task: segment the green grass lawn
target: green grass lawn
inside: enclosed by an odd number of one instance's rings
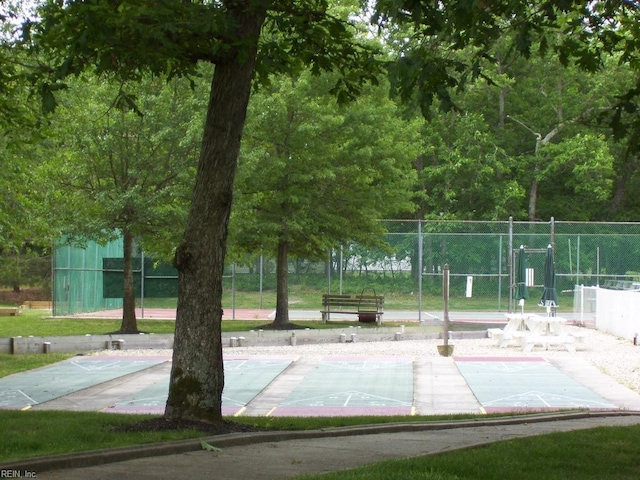
[[[640,465],[637,442],[640,435],[640,426],[624,427],[602,427],[585,431],[565,432],[494,443],[488,446],[408,459],[388,461],[351,470],[319,475],[298,477],[298,480],[489,480],[635,480],[640,478]]]
[[[224,309],[229,310],[234,306],[240,309],[244,308],[274,310],[276,306],[276,292],[272,290],[267,290],[262,293],[258,292],[238,291],[232,294],[229,290],[225,290],[222,301]],[[498,311],[498,297],[491,295],[478,295],[468,298],[463,295],[451,295],[450,300],[450,310],[455,311]],[[323,290],[305,288],[298,285],[292,285],[289,290],[289,301],[291,309],[306,310],[321,310]],[[418,307],[418,296],[411,293],[378,291],[377,294],[383,294],[385,298],[385,310],[405,310],[416,311]],[[443,301],[442,296],[424,293],[422,299],[422,308],[427,311],[443,311]],[[175,308],[177,303],[176,298],[149,298],[144,301],[145,308]],[[573,299],[563,298],[560,304],[561,311],[571,311],[573,304]],[[535,305],[537,301],[537,292],[531,292],[531,299],[527,305]],[[508,298],[504,297],[500,301],[501,309],[506,309],[508,305]],[[344,293],[357,295],[361,292],[345,291]]]
[[[188,438],[198,438],[208,436],[195,430],[151,432],[124,432],[116,429],[120,426],[154,418],[149,415],[130,415],[93,412],[43,411],[22,411],[0,410],[0,423],[2,430],[0,437],[0,461],[6,461],[57,454],[89,451],[104,448],[110,448]],[[454,420],[474,417],[470,415],[458,415],[454,416],[422,417],[335,417],[331,418],[313,417],[280,418],[270,417],[234,417],[232,421],[262,429],[277,430],[303,430],[404,421]]]
[[[16,336],[61,336],[110,334],[120,329],[121,319],[68,318],[64,317],[52,317],[48,311],[42,310],[23,310],[19,316],[0,316],[0,338],[8,338]],[[345,328],[351,326],[357,326],[361,328],[377,328],[376,322],[370,323],[358,322],[354,315],[354,321],[332,321],[325,324],[318,320],[314,321],[295,321],[295,324],[306,328],[317,329],[328,329]],[[167,333],[174,333],[175,327],[175,320],[161,320],[137,319],[138,329],[144,332],[160,334]],[[223,320],[222,325],[222,332],[246,332],[266,326],[271,321],[264,320]]]
[[[0,422],[2,426],[2,435],[0,435],[0,458],[3,462],[40,456],[87,451],[103,448],[108,448],[198,437],[203,435],[195,430],[151,432],[119,432],[115,430],[117,426],[142,420],[148,417],[137,415],[123,415],[88,412],[9,411],[0,411]]]
[[[347,471],[316,476],[299,477],[308,480],[491,480],[571,480],[576,479],[619,480],[636,480],[640,475],[640,464],[636,440],[640,437],[640,426],[626,427],[602,427],[590,430],[559,433],[494,443],[488,446],[408,459],[388,461]],[[85,451],[183,439],[204,437],[203,433],[193,430],[150,432],[123,432],[115,429],[119,426],[150,418],[143,415],[120,415],[86,412],[0,411],[1,434],[0,439],[0,460],[9,461],[47,455]],[[444,417],[384,417],[286,418],[253,417],[232,419],[252,426],[280,430],[313,429],[384,422],[442,420]]]
[[[17,336],[51,336],[90,335],[107,334],[117,331],[120,327],[121,319],[89,319],[49,317],[42,311],[28,311],[16,317],[0,317],[0,338],[7,338]],[[246,332],[263,327],[270,322],[266,320],[224,320],[222,324],[222,332]],[[175,320],[137,320],[139,330],[150,333],[174,333],[175,327]],[[376,328],[375,323],[360,323],[356,320],[351,322],[332,322],[325,324],[319,321],[295,321],[297,325],[314,329],[320,329],[339,328],[351,326],[360,326],[364,328]]]
[[[497,295],[478,295],[468,298],[463,293],[450,295],[450,311],[479,311],[494,312],[498,310],[498,300]],[[292,285],[289,289],[289,300],[291,309],[307,310],[317,310],[321,309],[323,290],[306,288],[299,285]],[[275,309],[276,301],[275,291],[269,290],[262,293],[238,291],[234,294],[236,308],[254,308]],[[410,293],[376,290],[377,294],[382,294],[385,298],[384,306],[385,310],[401,310],[418,311],[418,296]],[[443,311],[443,298],[439,295],[424,293],[422,297],[422,307],[424,311]],[[155,305],[167,308],[175,307],[175,299],[146,299],[144,305],[151,308]],[[560,300],[559,312],[570,312],[573,308],[573,297],[563,296]],[[530,292],[531,299],[526,303],[530,308],[537,304],[541,290],[532,288]],[[230,291],[225,291],[223,298],[223,305],[226,310],[232,308],[233,300]],[[500,302],[501,309],[506,310],[508,306],[508,297],[503,297]],[[343,291],[345,293],[359,295],[360,291]],[[337,290],[331,293],[339,293]]]

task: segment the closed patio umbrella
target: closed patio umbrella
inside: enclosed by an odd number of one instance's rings
[[[524,309],[524,300],[529,300],[529,295],[526,283],[526,275],[525,252],[524,246],[521,245],[518,253],[518,257],[516,275],[516,282],[515,299],[518,300],[522,310]]]
[[[550,313],[552,308],[555,309],[558,305],[558,299],[555,281],[555,273],[553,249],[550,244],[547,249],[544,271],[544,289],[541,298],[539,302],[539,306],[546,307],[548,312]]]

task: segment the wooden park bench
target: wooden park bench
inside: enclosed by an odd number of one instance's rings
[[[360,322],[371,322],[375,321],[380,325],[382,320],[384,301],[384,296],[380,295],[329,294],[323,294],[322,307],[321,311],[323,323],[329,322],[331,314],[357,314]]]
[[[8,307],[10,308],[0,308],[0,316],[17,316],[20,309],[12,307]]]

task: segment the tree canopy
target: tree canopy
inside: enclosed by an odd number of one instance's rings
[[[434,100],[446,110],[455,109],[459,93],[479,79],[491,85],[510,80],[494,68],[499,54],[503,65],[519,56],[526,58],[553,53],[561,64],[592,73],[604,67],[605,55],[631,67],[636,82],[609,105],[608,126],[619,136],[638,137],[637,107],[638,5],[624,0],[585,2],[562,0],[468,2],[461,0],[424,1],[392,0],[334,3],[323,0],[259,0],[183,1],[173,0],[71,1],[43,0],[37,20],[25,23],[23,39],[38,65],[26,75],[41,95],[44,112],[51,112],[60,100],[59,92],[72,84],[68,79],[88,72],[122,82],[146,81],[147,74],[155,78],[197,77],[200,61],[214,65],[188,217],[174,261],[179,271],[179,293],[173,361],[166,415],[171,418],[221,422],[221,395],[224,384],[220,333],[222,281],[236,168],[251,90],[255,82],[268,83],[276,73],[299,74],[307,64],[314,75],[332,71],[336,78],[330,90],[341,101],[353,100],[370,83],[376,84],[383,69],[389,76],[392,94],[405,102],[414,102],[426,117],[433,115]],[[478,139],[477,144],[447,158],[451,163],[438,172],[444,180],[456,178],[450,170],[458,163],[473,197],[463,201],[474,204],[474,198],[489,195],[483,184],[493,169],[499,176],[509,164],[491,165],[490,143],[483,135],[486,131],[480,118],[468,116],[456,126],[462,130],[471,125],[467,138]],[[577,136],[577,131],[566,137],[574,140],[574,153],[597,146],[598,164],[587,165],[584,177],[605,171],[607,152],[598,136]],[[384,50],[363,34],[357,18],[370,18],[378,31]],[[118,97],[120,105],[138,109],[134,92],[123,90]],[[577,166],[565,149],[547,152],[563,164]],[[629,159],[636,160],[638,141],[629,141]],[[542,135],[544,124],[530,125],[529,129]],[[498,42],[503,42],[503,51],[494,50]],[[442,198],[451,199],[451,192],[443,191]]]
[[[98,79],[90,75],[73,82],[68,90],[59,96],[60,104],[48,127],[50,139],[41,154],[43,182],[48,186],[47,204],[52,207],[48,218],[68,239],[105,241],[116,235],[122,236],[124,244],[124,306],[121,333],[138,333],[135,315],[135,297],[132,266],[135,243],[145,246],[146,250],[158,258],[167,258],[170,245],[175,245],[183,228],[196,162],[199,143],[193,130],[200,130],[202,122],[200,116],[194,114],[201,106],[196,94],[185,81],[175,80],[168,82],[150,79],[130,86],[128,95],[136,101],[135,111],[121,101],[122,85]]]

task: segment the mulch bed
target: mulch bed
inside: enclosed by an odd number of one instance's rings
[[[274,323],[270,323],[257,328],[265,330],[304,330],[308,327],[289,322],[284,325],[278,325]]]

